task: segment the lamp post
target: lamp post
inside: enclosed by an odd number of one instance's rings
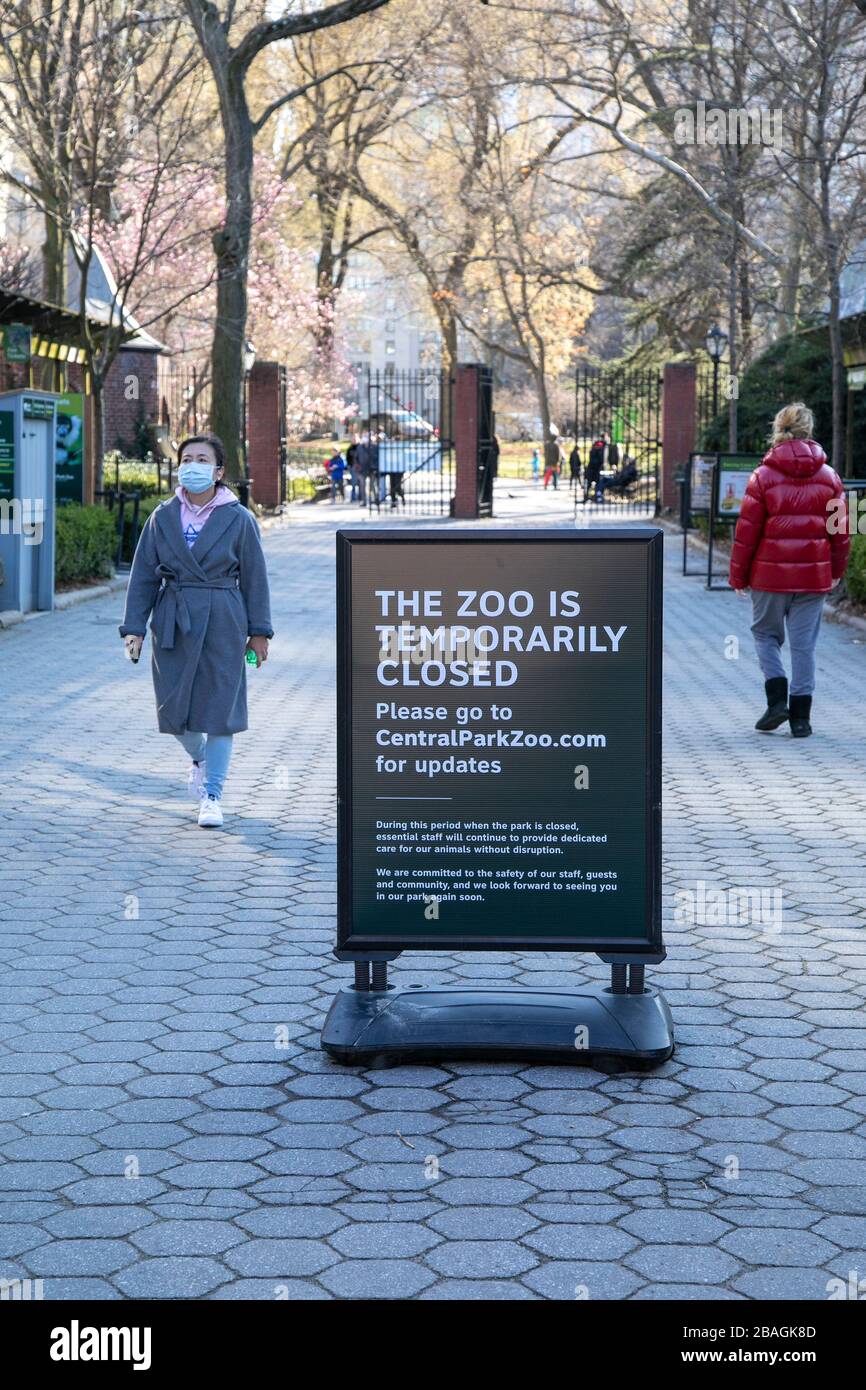
[[[719,365],[728,342],[728,336],[715,324],[706,334],[705,343],[708,354],[713,363],[713,419],[718,415],[718,393]]]
[[[249,377],[256,359],[256,350],[251,340],[246,338],[243,349],[243,373],[241,391],[242,443],[243,479],[239,481],[239,491],[241,495],[241,500],[244,506],[249,506],[249,492],[250,484],[248,462],[248,437],[247,404]]]

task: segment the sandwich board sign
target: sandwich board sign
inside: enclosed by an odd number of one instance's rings
[[[672,1052],[669,1015],[661,995],[643,988],[643,965],[663,960],[660,863],[662,534],[656,527],[600,530],[345,530],[338,533],[338,958],[356,961],[356,986],[337,995],[322,1042],[339,1060],[431,1055],[557,1055],[565,1044],[574,1053],[574,1028],[560,1032],[581,1009],[596,1021],[587,1049],[659,1060]],[[613,967],[614,992],[588,986],[580,1005],[560,991],[498,990],[406,991],[379,989],[388,960],[407,950],[594,951]],[[612,1015],[621,1002],[629,1015],[627,1028]],[[371,962],[374,987],[364,988]]]

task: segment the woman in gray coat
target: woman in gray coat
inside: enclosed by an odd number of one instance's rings
[[[258,667],[267,659],[269,638],[273,637],[266,566],[256,521],[223,481],[225,450],[217,436],[202,434],[184,440],[178,450],[178,487],[173,498],[157,507],[146,522],[135,553],[120,632],[131,660],[138,661],[149,618],[152,638],[152,667],[159,731],[175,735],[191,758],[188,782],[190,795],[199,802],[198,825],[209,827],[223,824],[220,800],[232,750],[232,735],[247,728],[246,659],[253,652]]]

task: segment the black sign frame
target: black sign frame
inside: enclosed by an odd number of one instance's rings
[[[337,881],[338,890],[337,951],[340,958],[384,958],[409,950],[535,950],[580,951],[598,954],[607,959],[645,954],[663,959],[661,912],[662,599],[663,589],[663,533],[659,527],[604,528],[594,530],[536,529],[486,529],[480,534],[472,530],[435,528],[414,530],[337,530],[337,766],[338,788]],[[386,546],[452,545],[485,546],[535,544],[546,542],[619,546],[644,546],[646,554],[646,690],[647,754],[645,774],[645,908],[641,934],[599,938],[546,936],[468,938],[464,935],[401,936],[397,934],[362,936],[352,932],[353,843],[352,758],[353,743],[352,634],[352,556],[354,548],[371,545]]]

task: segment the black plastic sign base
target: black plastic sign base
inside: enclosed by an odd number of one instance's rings
[[[523,1060],[577,1065],[617,1059],[645,1068],[668,1060],[674,1049],[672,1018],[665,998],[652,988],[636,994],[616,993],[599,984],[560,990],[507,987],[434,986],[364,990],[347,987],[334,997],[322,1034],[322,1048],[341,1064],[377,1068],[412,1062],[464,1059]]]

